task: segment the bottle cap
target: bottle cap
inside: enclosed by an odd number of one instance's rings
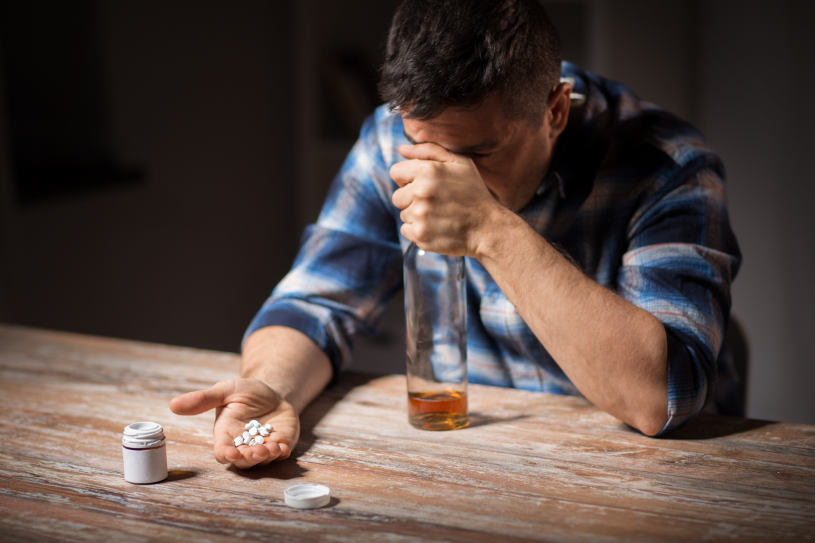
[[[128,447],[137,448],[147,448],[159,446],[164,439],[163,428],[159,423],[145,421],[133,423],[124,428],[122,440],[122,444]]]
[[[309,483],[302,483],[288,487],[284,492],[285,503],[290,507],[302,509],[309,509],[322,507],[330,503],[330,488],[324,485]]]

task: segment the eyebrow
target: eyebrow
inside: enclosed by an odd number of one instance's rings
[[[455,154],[467,155],[470,154],[476,154],[496,148],[498,142],[489,141],[461,148],[453,149],[445,149]],[[408,141],[409,142],[414,145],[418,144],[405,130],[403,126],[403,134]]]

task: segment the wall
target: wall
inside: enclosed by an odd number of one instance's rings
[[[742,321],[750,340],[751,358],[748,403],[749,413],[757,417],[815,423],[815,397],[810,389],[815,381],[815,350],[810,342],[815,325],[815,289],[810,278],[815,265],[815,216],[810,208],[815,196],[810,152],[815,145],[815,102],[815,45],[812,32],[815,5],[810,2],[741,2],[720,0],[712,4],[701,19],[704,56],[700,57],[699,122],[724,158],[728,169],[730,210],[744,256],[744,266],[734,287],[734,312]]]
[[[109,186],[22,205],[13,195],[9,153],[0,155],[2,278],[0,319],[30,325],[237,351],[247,321],[291,262],[300,232],[294,230],[296,211],[287,203],[297,198],[292,102],[290,13],[288,4],[249,0],[232,9],[217,1],[149,2],[86,2],[98,20],[96,40],[102,49],[99,67],[109,99],[106,120],[111,150],[119,162],[141,169],[144,176],[131,183]],[[36,7],[8,20],[24,34],[34,31],[40,17],[52,17],[55,3],[37,2]],[[55,52],[68,45],[56,41],[40,45]],[[68,77],[58,84],[68,86],[75,83]]]

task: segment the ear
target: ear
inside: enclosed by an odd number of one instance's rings
[[[556,137],[564,130],[567,125],[570,107],[570,95],[572,91],[572,85],[566,82],[561,82],[554,88],[550,94],[546,113],[549,124],[550,137]]]

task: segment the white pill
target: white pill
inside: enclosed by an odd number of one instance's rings
[[[262,436],[258,435],[254,437],[254,442],[252,443],[259,445],[264,443],[264,439]]]
[[[263,426],[268,432],[271,432],[273,430],[273,426],[271,424],[267,423]]]
[[[258,428],[253,426],[248,431],[250,435],[254,436],[258,434]]]
[[[259,421],[253,419],[249,422],[245,424],[245,428],[248,429],[249,429],[252,427],[260,426],[260,425]]]
[[[233,441],[235,446],[237,447],[238,446],[244,444],[242,435],[237,437],[235,437]]]
[[[253,443],[254,438],[251,436],[247,436],[243,437],[243,443],[247,445],[252,445]]]
[[[258,433],[262,436],[267,436],[271,433],[264,427],[260,427],[258,430]]]
[[[250,435],[249,431],[244,431],[242,434],[243,439],[246,440],[250,438],[251,438],[251,433]]]

